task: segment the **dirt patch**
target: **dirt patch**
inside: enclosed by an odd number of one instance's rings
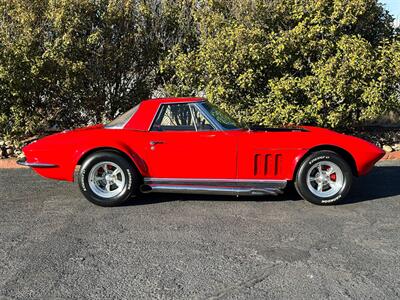
[[[10,158],[6,159],[0,159],[0,169],[9,169],[24,168],[24,167],[19,165],[16,163],[17,159],[13,158]]]
[[[400,151],[393,151],[395,152],[390,152],[385,154],[385,156],[380,160],[389,160],[400,159]]]

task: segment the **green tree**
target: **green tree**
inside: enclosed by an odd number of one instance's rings
[[[392,26],[392,18],[376,0],[73,0],[0,0],[0,135],[6,135],[16,139],[39,132],[54,124],[66,128],[100,122],[112,118],[141,100],[165,92],[171,95],[203,95],[245,121],[262,124],[309,123],[339,128],[370,120],[389,110],[399,111],[399,63],[399,40]]]
[[[98,0],[0,0],[0,133],[14,137],[32,134],[52,125],[56,124],[63,128],[99,122],[112,118],[144,98],[149,97],[159,84],[158,69],[160,59],[169,48],[179,40],[189,43],[190,35],[185,35],[182,20],[186,13],[184,3],[176,3],[174,1]]]
[[[233,1],[217,0],[213,1],[201,1],[197,10],[193,11],[199,30],[199,40],[197,48],[186,48],[179,45],[171,50],[161,67],[168,77],[167,91],[172,94],[195,94],[204,93],[211,101],[219,104],[244,121],[268,125],[294,123],[309,123],[332,127],[344,127],[375,118],[388,110],[399,111],[399,45],[392,26],[392,18],[376,0],[355,0],[351,1],[329,0]]]

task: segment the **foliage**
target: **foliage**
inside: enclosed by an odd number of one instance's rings
[[[181,33],[177,32],[180,15],[185,13],[181,5],[170,1],[99,0],[0,0],[0,98],[2,102],[0,112],[0,133],[16,137],[32,134],[55,124],[63,128],[104,121],[127,109],[140,100],[148,97],[156,87],[159,61],[165,51],[175,44]]]
[[[392,26],[392,18],[376,0],[143,0],[0,0],[0,135],[6,135],[16,139],[33,134],[54,125],[65,128],[100,122],[112,118],[144,98],[165,93],[176,96],[203,95],[244,121],[263,124],[309,123],[333,127],[349,126],[372,119],[389,110],[399,112],[400,44]]]
[[[392,18],[376,0],[355,0],[351,1],[329,0],[236,1],[233,6],[229,0],[207,1],[200,10],[195,12],[199,30],[199,46],[194,49],[176,47],[170,51],[169,56],[162,64],[162,69],[172,75],[166,87],[171,94],[198,94],[203,91],[207,97],[247,122],[270,125],[294,123],[306,123],[332,127],[344,127],[373,119],[389,110],[400,111],[399,90],[399,45],[392,26]]]

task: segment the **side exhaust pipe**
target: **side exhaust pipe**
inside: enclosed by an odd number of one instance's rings
[[[172,193],[195,194],[203,194],[226,195],[244,196],[267,195],[276,195],[284,193],[281,189],[275,188],[246,187],[229,187],[207,186],[183,185],[152,184],[145,184],[140,187],[142,193],[150,193],[154,192],[165,193]]]

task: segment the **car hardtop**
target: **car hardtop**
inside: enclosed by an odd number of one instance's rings
[[[131,116],[127,122],[120,126],[122,128],[141,131],[148,131],[157,113],[160,106],[164,104],[185,103],[190,103],[203,102],[207,100],[199,97],[172,97],[170,98],[157,98],[145,100],[141,101],[137,106],[137,111]]]

